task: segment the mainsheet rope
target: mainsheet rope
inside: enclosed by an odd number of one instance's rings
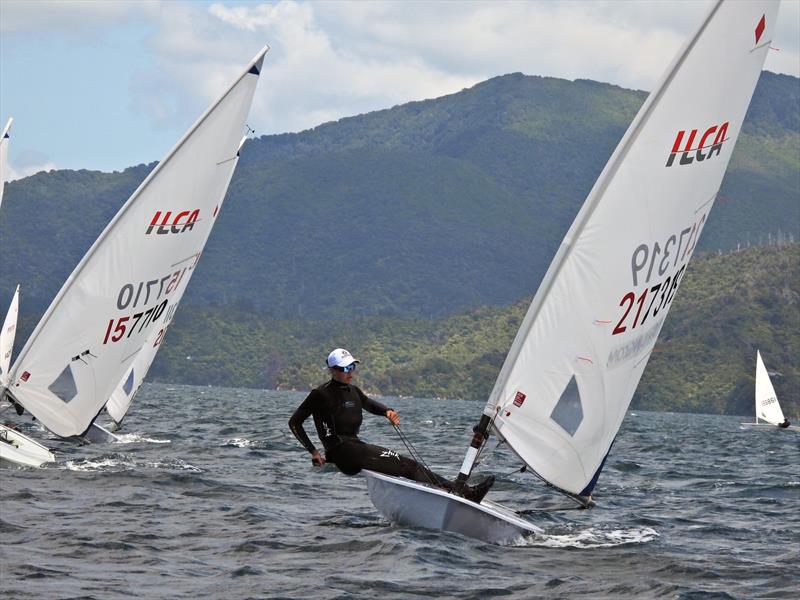
[[[411,456],[416,462],[424,467],[424,473],[426,477],[432,485],[439,487],[438,483],[434,481],[431,475],[431,471],[427,464],[408,438],[401,429],[399,425],[392,424],[395,430]]]

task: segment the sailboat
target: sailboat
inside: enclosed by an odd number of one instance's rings
[[[782,428],[800,429],[798,426],[790,427],[790,423],[783,413],[771,380],[763,361],[759,350],[757,350],[755,385],[755,392],[754,396],[755,404],[755,423],[742,423],[742,425],[752,426],[756,425],[771,426],[775,426]],[[759,419],[764,422],[759,423]]]
[[[552,488],[587,506],[666,317],[715,200],[770,45],[778,8],[777,0],[741,2],[718,0],[711,7],[694,34],[688,39],[634,119],[597,180],[556,253],[517,334],[484,409],[458,475],[457,484],[465,484],[490,431],[508,445],[529,471]],[[488,499],[476,504],[449,493],[398,478],[365,472],[371,499],[379,512],[398,524],[452,531],[489,542],[503,542],[541,529]]]
[[[30,466],[37,467],[47,462],[53,462],[56,458],[46,447],[9,425],[0,424],[0,463],[15,466]],[[14,343],[17,320],[19,300],[19,286],[17,286],[0,332],[0,383],[4,385],[8,381],[10,360]],[[11,405],[5,404],[1,408],[6,411]]]
[[[0,424],[0,463],[5,465],[38,467],[47,462],[53,462],[56,458],[46,447],[11,426],[4,424]],[[17,285],[0,332],[0,385],[4,385],[8,381],[10,361],[15,338],[18,314],[19,300],[19,285]],[[8,152],[10,141],[10,132],[13,118],[9,118],[0,137],[0,204],[1,206],[7,173]],[[1,404],[0,410],[6,410],[10,408],[10,404]]]
[[[15,362],[1,391],[36,417],[43,426],[60,437],[86,436],[104,405],[149,340],[162,341],[166,324],[175,312],[180,292],[189,281],[219,212],[245,140],[243,133],[267,47],[259,52],[221,97],[203,114],[127,200],[76,267],[42,317]]]

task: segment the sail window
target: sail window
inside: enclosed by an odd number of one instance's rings
[[[554,421],[571,436],[573,436],[583,420],[583,414],[579,389],[574,375],[573,375],[551,413],[550,418]]]
[[[48,388],[51,392],[67,404],[77,396],[77,388],[70,366],[68,364],[56,379]]]
[[[134,380],[134,371],[135,370],[131,369],[128,377],[125,382],[123,386],[123,390],[125,394],[129,396],[133,388]]]

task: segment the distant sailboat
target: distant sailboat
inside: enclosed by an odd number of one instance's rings
[[[40,466],[44,463],[56,460],[52,453],[40,443],[9,426],[0,423],[0,463],[18,466]],[[0,387],[8,382],[10,361],[14,343],[18,316],[19,298],[19,284],[13,296],[12,300],[0,331]],[[0,205],[2,205],[3,192],[8,171],[7,164],[10,139],[10,132],[13,119],[9,118],[0,137]],[[9,408],[9,404],[3,404],[0,409],[5,410]]]
[[[51,462],[55,460],[51,452],[41,444],[10,426],[0,424],[0,463],[16,466],[39,466],[46,462]],[[15,337],[19,298],[19,286],[17,286],[8,311],[0,331],[0,384],[4,384],[8,381],[10,360]],[[6,410],[10,407],[6,403],[1,409]]]
[[[457,481],[466,483],[490,429],[494,431],[536,476],[552,488],[587,506],[690,259],[717,194],[768,51],[778,9],[777,1],[729,2],[716,1],[694,35],[690,37],[635,118],[595,184],[557,252],[514,341],[477,426]],[[445,492],[399,478],[366,472],[370,496],[376,508],[391,520],[402,524],[452,531],[490,542],[505,541],[540,528],[487,499],[479,505]]]
[[[7,383],[9,375],[10,360],[15,339],[18,315],[19,297],[20,286],[18,284],[16,289],[0,331],[0,384],[4,385]]]
[[[755,405],[755,423],[743,423],[743,425],[767,425],[776,426],[780,428],[790,428],[790,422],[784,415],[779,402],[768,372],[763,362],[760,352],[757,350],[755,385],[755,391],[754,395]],[[759,419],[764,422],[766,423],[759,423]],[[792,429],[797,429],[797,427],[792,427]]]
[[[10,371],[10,377],[2,391],[36,417],[49,430],[61,437],[86,436],[93,422],[148,341],[160,341],[215,222],[235,168],[244,139],[242,135],[266,51],[266,46],[248,65],[228,90],[206,111],[128,199],[70,275],[26,343]]]

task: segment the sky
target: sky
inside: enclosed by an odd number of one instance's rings
[[[108,172],[160,159],[265,44],[270,45],[248,123],[257,135],[302,131],[333,120],[409,102],[451,94],[492,77],[514,72],[571,79],[586,78],[649,91],[708,9],[711,0],[477,1],[282,1],[120,0],[0,0],[0,126],[13,116],[7,180],[51,169],[88,169]],[[764,69],[800,77],[800,0],[783,0],[772,46]]]

